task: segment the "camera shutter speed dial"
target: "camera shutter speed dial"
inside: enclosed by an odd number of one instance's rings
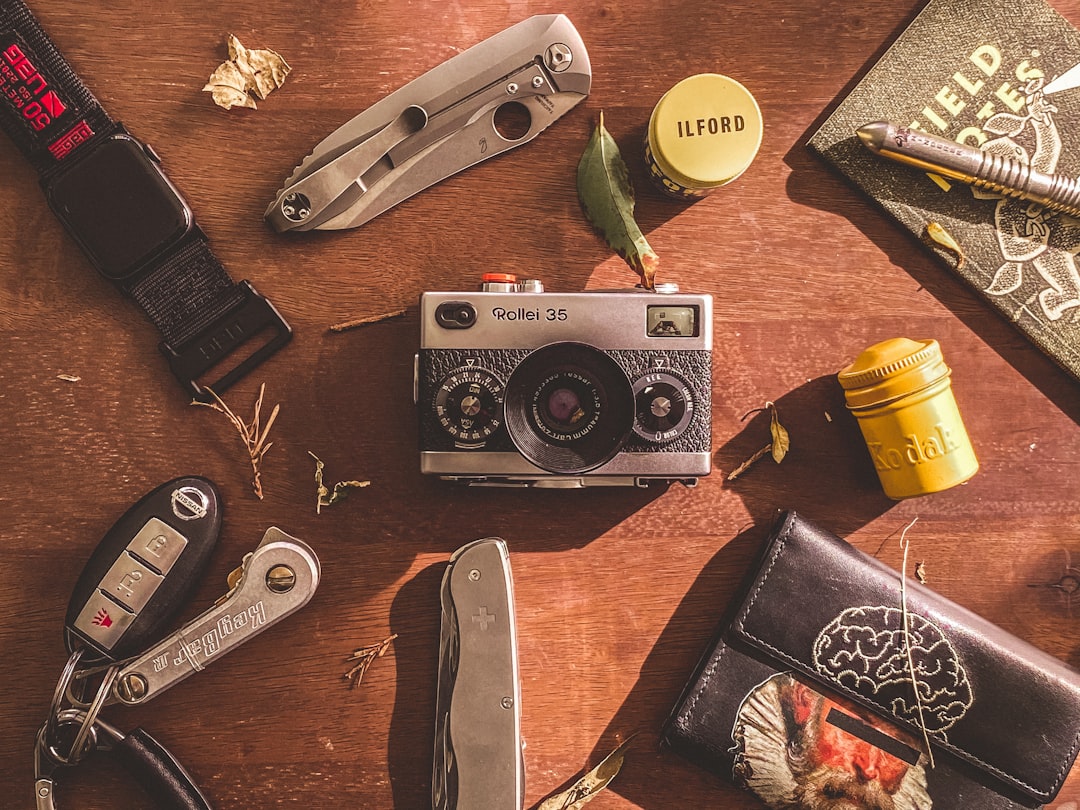
[[[651,442],[664,443],[674,440],[684,433],[692,420],[694,409],[694,400],[687,383],[669,371],[648,373],[636,379],[633,385],[635,400],[635,413],[634,430],[637,435]]]
[[[442,381],[435,395],[435,415],[440,426],[458,443],[464,445],[481,445],[502,426],[503,421],[504,385],[498,377],[484,368],[471,366],[456,369]]]

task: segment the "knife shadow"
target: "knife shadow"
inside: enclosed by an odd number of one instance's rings
[[[436,691],[433,686],[437,680],[439,665],[438,651],[441,619],[440,586],[447,562],[440,562],[425,568],[399,590],[391,606],[390,619],[391,631],[398,634],[393,647],[398,678],[388,740],[388,767],[393,795],[393,806],[397,808],[431,807],[431,797],[434,736],[436,709]]]

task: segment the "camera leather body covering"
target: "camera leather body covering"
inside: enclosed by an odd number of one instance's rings
[[[769,807],[814,809],[847,799],[853,806],[924,810],[1036,808],[1054,799],[1071,768],[1080,742],[1080,672],[912,580],[902,603],[900,574],[790,511],[775,524],[761,557],[664,727],[663,740],[675,752],[757,794]],[[934,754],[931,766],[925,740]]]
[[[473,485],[574,487],[593,486],[640,486],[677,481],[691,485],[711,470],[711,296],[626,290],[557,294],[543,291],[539,281],[487,283],[481,293],[431,292],[421,296],[421,331],[414,390],[419,419],[421,471]]]

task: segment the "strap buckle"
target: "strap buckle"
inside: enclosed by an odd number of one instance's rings
[[[269,300],[258,293],[246,279],[237,285],[245,295],[241,304],[212,323],[199,334],[177,348],[163,341],[159,347],[167,359],[174,375],[196,400],[209,403],[213,398],[207,388],[219,395],[279,350],[291,339],[292,329]],[[239,348],[268,329],[273,331],[270,339],[224,374],[213,385],[203,386],[197,380]]]

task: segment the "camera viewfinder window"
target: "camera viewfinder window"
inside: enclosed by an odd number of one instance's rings
[[[698,317],[697,306],[647,306],[647,334],[651,337],[694,337],[698,335]]]

